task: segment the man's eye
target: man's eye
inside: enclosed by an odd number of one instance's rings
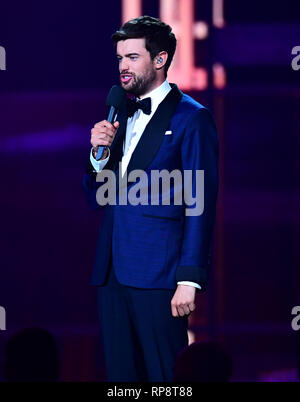
[[[131,56],[130,59],[133,60],[137,59],[137,56]]]

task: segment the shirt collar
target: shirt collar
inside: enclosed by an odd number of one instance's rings
[[[158,106],[166,96],[172,88],[171,87],[169,83],[166,79],[161,85],[150,92],[142,96],[140,99],[142,99],[150,97],[151,99],[151,115],[156,110]]]

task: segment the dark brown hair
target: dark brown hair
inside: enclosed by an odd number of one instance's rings
[[[149,16],[141,16],[137,18],[132,19],[127,22],[117,31],[112,35],[112,39],[116,45],[116,43],[122,40],[137,38],[145,38],[145,45],[150,54],[152,60],[162,51],[166,51],[168,55],[164,71],[166,77],[176,49],[176,38],[171,27],[160,20],[160,19]]]

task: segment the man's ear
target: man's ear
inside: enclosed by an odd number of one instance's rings
[[[167,52],[163,51],[156,56],[154,60],[155,66],[157,69],[161,69],[166,63],[168,56]]]

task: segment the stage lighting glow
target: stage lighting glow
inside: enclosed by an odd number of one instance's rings
[[[205,21],[194,22],[194,37],[199,40],[207,39],[209,31],[208,25]]]
[[[195,334],[192,330],[188,330],[188,343],[189,345],[195,342],[196,340]]]
[[[225,88],[226,84],[226,72],[224,66],[220,63],[214,63],[213,66],[213,83],[214,87],[218,89],[222,89]]]
[[[225,26],[224,13],[224,0],[213,0],[213,25],[217,28],[222,28]]]
[[[139,16],[142,15],[142,1],[140,0],[122,0],[122,24],[131,19]]]
[[[160,19],[171,26],[177,38],[177,47],[172,64],[168,72],[168,80],[171,82],[178,82],[182,90],[204,90],[208,88],[208,69],[204,67],[199,67],[195,65],[194,40],[206,40],[209,36],[209,24],[205,21],[195,21],[195,13],[194,0],[160,0],[159,5],[159,15]],[[142,0],[122,0],[122,24],[130,19],[142,15]],[[224,0],[212,0],[213,27],[222,28],[225,24],[223,13]],[[226,84],[226,75],[224,67],[217,64],[213,72],[214,80],[214,86],[217,88],[223,88]]]

